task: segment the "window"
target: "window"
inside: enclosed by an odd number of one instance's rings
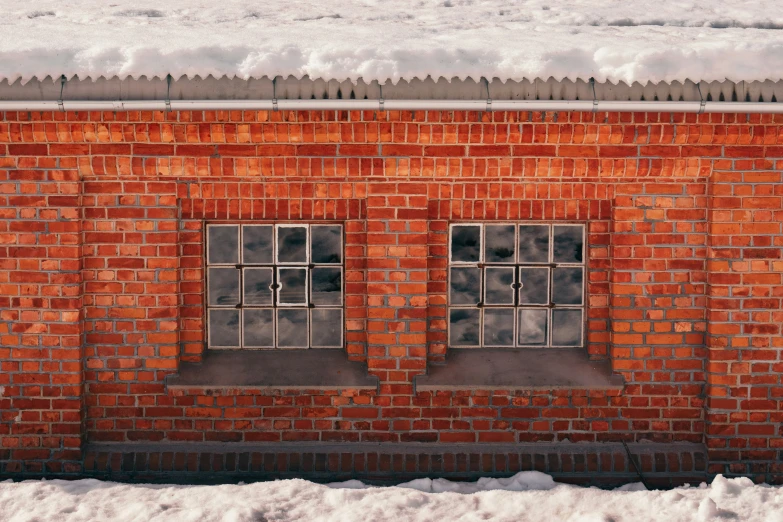
[[[449,238],[449,347],[568,347],[583,346],[585,269],[584,262],[584,226],[569,224],[451,224]]]
[[[210,348],[245,348],[250,349],[293,348],[339,348],[343,346],[343,230],[340,224],[303,224],[209,224],[207,228],[207,300],[208,344]]]

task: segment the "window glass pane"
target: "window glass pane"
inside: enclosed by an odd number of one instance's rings
[[[487,267],[485,270],[485,283],[486,287],[485,294],[485,304],[494,304],[499,305],[501,304],[514,305],[514,267]]]
[[[278,303],[283,304],[307,304],[306,286],[307,276],[307,269],[303,268],[278,268]]]
[[[311,310],[312,322],[311,326],[312,332],[312,347],[337,348],[342,347],[342,335],[343,327],[342,310],[338,309],[325,309],[321,308]]]
[[[342,259],[342,227],[338,225],[329,225],[327,226],[312,226],[310,230],[311,236],[311,262],[316,264],[327,263],[341,263]]]
[[[553,233],[554,240],[553,245],[553,258],[555,263],[582,263],[583,259],[583,232],[584,228],[581,226],[553,226]]]
[[[213,309],[209,311],[209,347],[231,347],[235,348],[240,346],[239,314],[239,310],[235,309]]]
[[[519,225],[519,262],[544,263],[549,262],[549,225]]]
[[[552,346],[582,346],[582,333],[583,329],[582,318],[582,310],[554,309],[552,312]]]
[[[485,228],[485,262],[489,263],[498,262],[509,262],[513,263],[515,260],[515,225],[487,225]]]
[[[495,222],[482,224],[456,224],[450,226],[448,291],[449,295],[449,345],[455,347],[513,347],[578,346],[584,344],[585,242],[585,227],[581,225],[560,224],[554,225],[533,223],[513,224]]]
[[[239,303],[239,270],[235,268],[225,267],[212,267],[208,269],[208,304],[212,306],[233,306]]]
[[[273,309],[244,309],[243,312],[243,343],[245,347],[262,348],[269,348],[274,347],[274,338]]]
[[[305,348],[316,346],[323,348],[344,346],[344,279],[343,226],[339,224],[301,224],[283,225],[242,223],[226,225],[208,225],[205,231],[207,265],[206,270],[207,346],[221,348]],[[478,303],[481,279],[476,274],[474,291]]]
[[[547,341],[547,321],[548,309],[520,309],[518,312],[518,344],[521,346],[527,346],[546,345]]]
[[[284,263],[307,263],[307,228],[302,226],[277,226],[277,239],[278,261]]]
[[[243,285],[244,290],[243,305],[273,305],[273,299],[271,287],[273,281],[272,272],[272,268],[246,268],[243,273],[244,277]]]
[[[555,304],[564,304],[577,305],[582,304],[583,278],[583,269],[580,267],[555,267],[553,273],[553,286],[552,299]]]
[[[479,346],[479,331],[480,309],[450,309],[449,326],[449,338],[451,346]]]
[[[476,262],[480,261],[481,225],[469,225],[467,226],[451,226],[451,259],[455,262]]]
[[[312,282],[311,298],[314,305],[340,305],[342,302],[342,270],[338,267],[314,267],[311,272]]]
[[[531,268],[521,267],[520,273],[519,304],[549,304],[549,268]]]
[[[239,264],[239,229],[238,225],[209,225],[207,228],[207,260],[208,264]]]
[[[450,305],[474,305],[479,303],[480,299],[480,269],[476,267],[452,267],[450,270]]]
[[[243,263],[248,264],[273,264],[273,225],[246,225],[242,227],[243,257]]]
[[[308,344],[308,330],[307,326],[308,320],[308,309],[278,309],[277,312],[278,321],[277,325],[278,335],[278,346],[282,348],[306,348]]]
[[[514,308],[506,308],[496,309],[486,308],[484,311],[484,346],[498,346],[502,347],[514,345]]]

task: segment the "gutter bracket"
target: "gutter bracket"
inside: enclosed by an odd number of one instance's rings
[[[61,81],[61,85],[60,94],[58,99],[57,102],[59,109],[60,112],[64,112],[64,108],[63,97],[64,87],[67,81],[67,77],[63,74],[60,79]]]
[[[482,77],[483,80],[485,84],[486,90],[487,101],[486,102],[486,112],[492,112],[492,101],[489,89],[489,85],[488,80],[486,77]]]
[[[707,101],[704,98],[701,91],[699,82],[696,85],[699,93],[700,99],[700,108],[697,114],[702,114],[704,113]]]
[[[276,83],[277,77],[276,77],[272,79],[273,87],[273,97],[272,101],[273,109],[274,112],[278,112],[279,108],[278,106],[278,102],[276,94]]]
[[[379,100],[379,109],[380,113],[385,111],[384,104],[385,103],[383,93],[383,86],[379,84],[380,95]]]
[[[591,87],[593,98],[592,113],[597,113],[598,111],[598,107],[599,103],[597,99],[595,88],[595,81],[594,77],[589,78],[589,83]]]
[[[172,77],[169,73],[167,76],[167,89],[165,103],[165,112],[171,112],[170,93],[170,86],[172,81]]]

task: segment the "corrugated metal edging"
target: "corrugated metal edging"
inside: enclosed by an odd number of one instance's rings
[[[65,79],[57,78],[34,79],[24,84],[19,81],[10,84],[5,80],[0,83],[0,101],[53,102],[123,101],[116,110],[128,110],[128,101],[153,103],[149,105],[138,103],[134,108],[159,108],[159,102],[195,100],[238,100],[263,102],[259,109],[272,100],[383,100],[503,101],[544,101],[667,102],[726,102],[783,103],[783,81],[745,82],[684,82],[633,84],[592,83],[588,80],[572,80],[537,79],[520,81],[439,79],[410,80],[384,84],[303,78],[245,79],[209,76],[205,78],[158,79],[132,78]]]

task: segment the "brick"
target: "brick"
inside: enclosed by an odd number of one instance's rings
[[[526,157],[553,157],[557,155],[557,147],[554,145],[515,145],[512,149],[512,154],[515,156]]]
[[[418,145],[381,145],[381,155],[386,156],[421,156],[423,153],[423,147]]]
[[[379,415],[379,410],[376,408],[365,408],[352,407],[348,408],[342,408],[340,412],[342,417],[349,418],[377,418]]]
[[[337,145],[308,144],[306,145],[298,145],[296,148],[296,154],[303,156],[335,156],[337,153]]]
[[[361,144],[339,144],[339,154],[342,156],[374,156],[378,155],[378,145],[370,144],[365,145]]]
[[[7,146],[9,155],[16,156],[46,156],[48,153],[48,145],[44,144],[11,144]]]
[[[175,151],[176,155],[183,156],[209,157],[217,155],[216,146],[210,145],[177,145]]]
[[[423,156],[446,157],[461,157],[466,155],[466,150],[464,146],[450,145],[433,145],[423,147]]]
[[[499,156],[509,156],[511,153],[511,147],[503,145],[470,145],[468,152],[470,156],[478,157]]]
[[[155,144],[133,143],[132,146],[132,154],[140,156],[173,156],[176,148],[172,145]]]

